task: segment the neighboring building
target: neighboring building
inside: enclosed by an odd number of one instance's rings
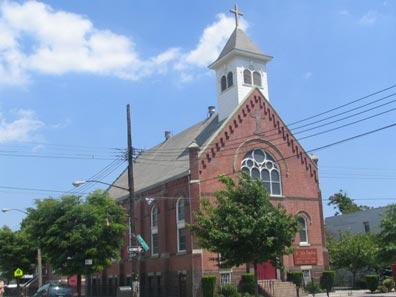
[[[186,226],[194,221],[193,213],[198,209],[201,197],[213,197],[216,191],[223,188],[216,178],[223,173],[237,178],[242,170],[254,177],[261,179],[273,203],[283,205],[288,213],[299,216],[299,222],[302,227],[295,239],[295,251],[293,255],[283,256],[282,260],[286,270],[303,270],[306,278],[318,277],[325,266],[324,230],[321,195],[318,178],[317,159],[309,156],[282,120],[269,101],[266,63],[273,59],[261,51],[246,35],[243,31],[236,27],[217,60],[209,67],[216,72],[216,82],[218,113],[210,106],[207,118],[172,137],[167,133],[163,142],[139,155],[134,164],[134,181],[137,200],[135,209],[137,233],[142,235],[150,246],[150,251],[142,255],[140,263],[141,280],[143,296],[181,296],[185,297],[199,296],[201,279],[204,274],[216,274],[220,284],[238,282],[242,273],[247,269],[243,266],[225,270],[219,269],[215,260],[219,256],[201,248]],[[92,280],[97,284],[113,285],[130,283],[131,268],[126,245],[122,252],[122,261],[113,263],[100,277]],[[280,273],[269,263],[263,263],[258,267],[259,279],[280,279]],[[127,207],[129,193],[111,186],[109,193]],[[127,170],[113,184],[127,188]]]
[[[334,216],[325,218],[325,225],[326,231],[330,233],[335,235],[341,232],[350,232],[354,234],[363,233],[368,233],[370,232],[376,234],[380,232],[380,226],[382,217],[387,210],[387,207],[379,207],[353,213]]]

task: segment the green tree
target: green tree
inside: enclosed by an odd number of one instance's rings
[[[379,235],[381,246],[380,254],[383,261],[388,265],[396,262],[396,204],[394,204],[389,206],[383,217],[381,221],[381,231]]]
[[[196,222],[191,228],[202,247],[216,253],[220,253],[224,265],[231,266],[238,266],[245,263],[253,263],[256,271],[257,264],[271,260],[274,264],[283,255],[291,252],[291,246],[297,230],[297,223],[295,217],[286,213],[285,209],[281,205],[273,206],[266,191],[260,181],[251,179],[248,175],[243,174],[237,185],[230,177],[224,176],[219,177],[220,182],[225,186],[224,190],[216,191],[213,204],[207,199],[203,199],[199,210],[196,214]],[[256,296],[258,293],[258,289],[256,284]]]
[[[330,263],[335,268],[344,268],[350,271],[353,276],[353,287],[355,286],[356,274],[363,269],[376,267],[378,259],[378,255],[379,249],[377,239],[371,234],[352,234],[347,232],[339,233],[339,238],[332,237],[328,237],[327,244],[330,257]]]
[[[123,243],[123,235],[126,230],[126,223],[125,210],[102,191],[95,191],[89,195],[85,201],[76,196],[64,196],[59,199],[47,199],[36,202],[36,208],[29,209],[27,218],[23,222],[23,227],[33,238],[38,240],[43,251],[52,267],[65,276],[77,275],[77,286],[79,297],[81,288],[81,275],[85,275],[100,271],[110,264],[112,259],[119,258],[119,253]],[[92,265],[84,265],[87,259],[92,260]]]
[[[349,197],[348,197],[347,193],[346,193],[341,190],[339,192],[332,195],[329,198],[328,206],[333,206],[336,211],[335,215],[352,213],[360,211],[369,209],[370,207],[364,205],[360,205],[360,206],[355,203],[354,200]]]
[[[329,294],[332,289],[334,285],[335,279],[335,271],[323,271],[322,275],[320,279],[320,287],[325,290],[328,297],[329,297]]]
[[[31,244],[25,232],[21,231],[13,231],[5,226],[0,229],[0,266],[1,276],[9,280],[13,278],[13,273],[16,268],[21,268],[25,274],[29,274],[34,271],[36,255],[36,250],[35,246]]]
[[[300,271],[293,271],[287,273],[287,281],[288,281],[294,284],[296,288],[296,293],[297,297],[301,296],[300,295],[300,289],[303,284],[303,273]]]

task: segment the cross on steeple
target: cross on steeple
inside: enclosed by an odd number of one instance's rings
[[[239,16],[243,16],[243,13],[242,12],[237,5],[236,3],[233,10],[232,8],[231,10],[229,11],[235,15],[235,19],[236,27],[237,29],[239,25]]]

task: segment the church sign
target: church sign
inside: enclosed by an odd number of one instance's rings
[[[318,260],[317,255],[317,249],[296,249],[293,254],[294,261],[294,265],[317,265]]]

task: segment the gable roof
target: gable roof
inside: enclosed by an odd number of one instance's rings
[[[137,193],[164,183],[169,180],[189,174],[189,155],[188,146],[194,141],[200,146],[204,146],[212,134],[214,134],[220,127],[223,121],[219,122],[217,113],[205,120],[198,123],[173,136],[154,147],[140,154],[134,162],[134,188]],[[112,184],[123,187],[127,187],[128,183],[128,173],[126,168],[124,171]],[[116,198],[120,198],[129,194],[124,190],[113,187],[109,187],[108,191],[111,197]]]

